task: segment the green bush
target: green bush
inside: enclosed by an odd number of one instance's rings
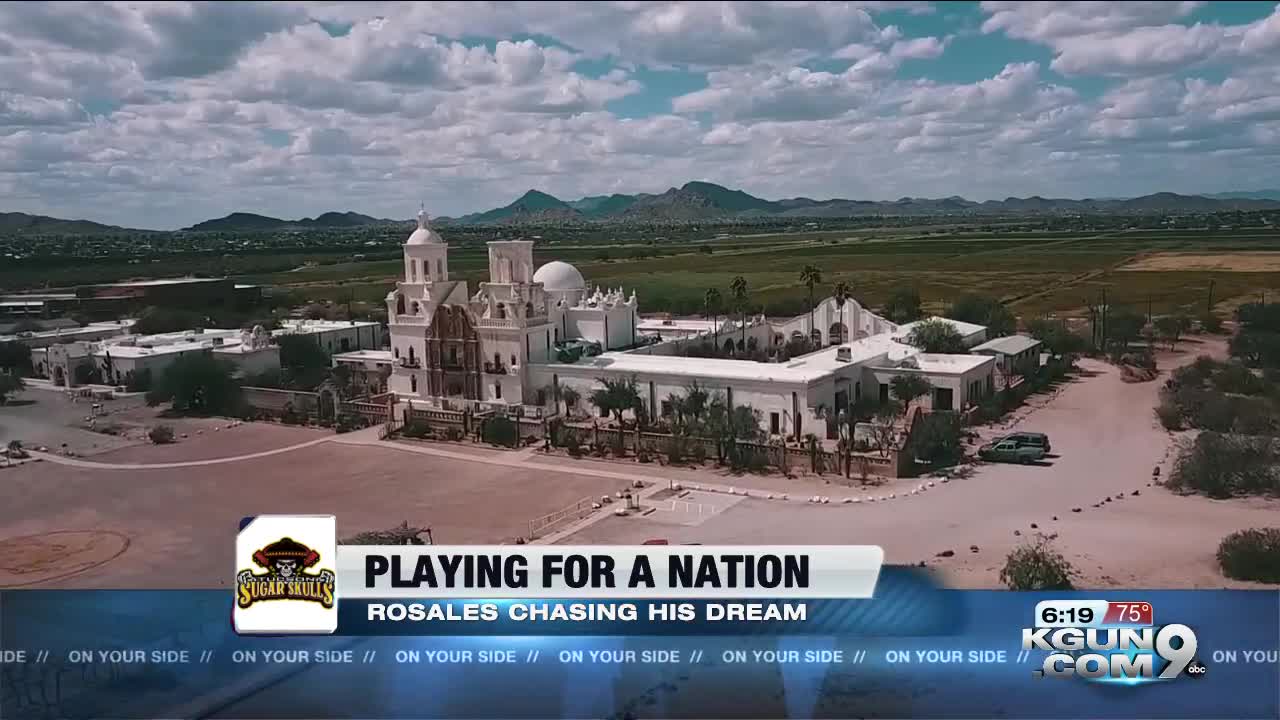
[[[445,440],[456,442],[464,440],[464,434],[462,428],[456,427],[446,427],[444,434]]]
[[[1155,409],[1155,413],[1161,424],[1166,430],[1175,431],[1183,429],[1183,414],[1182,410],[1172,395],[1164,394],[1159,404]]]
[[[424,421],[419,419],[413,419],[404,425],[400,431],[402,436],[413,439],[420,439],[428,437],[431,431],[430,426]]]
[[[962,455],[960,422],[958,414],[946,412],[935,412],[920,416],[911,434],[911,450],[917,459],[931,464],[940,465],[954,464],[960,460]]]
[[[1271,583],[1280,583],[1280,528],[1257,528],[1238,531],[1227,536],[1221,542],[1217,552],[1217,560],[1224,575],[1232,579]]]
[[[1006,563],[1000,572],[999,578],[1009,589],[1019,591],[1072,590],[1073,586],[1071,579],[1076,573],[1070,562],[1053,548],[1052,543],[1055,536],[1046,536],[1038,533],[1034,540],[1011,551],[1006,559]]]
[[[485,442],[505,447],[515,447],[519,440],[518,429],[515,422],[505,417],[498,416],[488,419],[484,424],[482,430],[482,437]]]
[[[1211,379],[1213,386],[1222,392],[1227,393],[1254,395],[1262,393],[1266,388],[1264,381],[1247,367],[1237,363],[1229,363],[1220,367],[1213,375]]]
[[[1193,404],[1182,403],[1182,407],[1189,411],[1192,424],[1198,428],[1215,432],[1228,432],[1232,430],[1235,424],[1236,416],[1236,405],[1231,399],[1222,394],[1202,392],[1198,394],[1198,401]]]
[[[1243,495],[1280,495],[1280,475],[1277,471],[1280,455],[1274,446],[1273,439],[1221,434],[1214,432],[1202,432],[1191,444],[1183,448],[1168,481],[1170,487],[1181,492],[1202,494],[1212,498],[1222,499]]]
[[[149,430],[148,435],[151,442],[158,445],[163,444],[168,444],[174,442],[175,435],[173,430],[170,426],[164,425],[157,425]]]
[[[1246,435],[1268,435],[1273,434],[1276,428],[1276,410],[1269,401],[1262,398],[1250,397],[1238,397],[1232,399],[1235,411],[1233,426],[1233,431]]]
[[[731,470],[735,472],[763,473],[767,471],[770,464],[767,452],[754,446],[735,443],[729,447],[727,454]]]
[[[685,437],[678,435],[673,435],[664,442],[663,448],[663,452],[671,464],[676,464],[684,462],[688,453],[688,441]]]
[[[127,392],[147,392],[152,388],[153,382],[153,377],[151,369],[145,368],[140,371],[130,371],[125,378],[125,387]]]

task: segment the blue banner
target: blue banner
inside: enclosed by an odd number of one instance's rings
[[[887,567],[873,601],[804,601],[811,613],[803,622],[513,621],[368,622],[366,601],[342,601],[339,635],[320,637],[241,637],[232,632],[230,591],[7,591],[0,594],[0,717],[225,718],[675,718],[874,717],[989,718],[1275,718],[1280,716],[1280,593],[1269,591],[1131,591],[1032,593],[936,589],[921,573]],[[1138,601],[1152,605],[1156,624],[1179,623],[1194,629],[1205,674],[1134,686],[1035,676],[1046,653],[1022,650],[1022,630],[1033,626],[1036,603],[1046,599]],[[581,605],[617,605],[617,601],[571,601]]]

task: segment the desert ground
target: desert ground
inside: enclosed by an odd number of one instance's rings
[[[1193,338],[1159,357],[1163,374],[1154,383],[1124,384],[1114,366],[1083,359],[1080,377],[1032,400],[998,427],[982,428],[984,438],[1019,429],[1049,433],[1055,454],[1039,466],[976,464],[942,478],[905,479],[867,488],[832,477],[734,476],[722,471],[545,456],[534,448],[513,452],[458,444],[385,442],[367,431],[344,436],[281,425],[214,420],[159,420],[153,410],[122,400],[105,408],[114,423],[139,427],[161,421],[172,424],[182,437],[173,445],[151,446],[134,431],[115,438],[77,428],[85,411],[58,393],[29,389],[20,396],[36,402],[0,409],[0,424],[8,435],[35,434],[54,451],[67,441],[74,457],[51,457],[0,471],[6,502],[0,505],[0,587],[218,587],[229,580],[235,527],[244,515],[267,513],[336,513],[341,536],[408,523],[432,528],[436,543],[507,543],[527,532],[529,520],[586,498],[615,493],[640,478],[648,484],[645,516],[613,517],[608,508],[542,542],[617,544],[661,538],[680,543],[882,544],[891,563],[926,564],[957,587],[996,587],[1006,552],[1038,533],[1048,533],[1080,573],[1079,586],[1143,588],[1258,587],[1224,579],[1217,570],[1213,554],[1221,537],[1237,529],[1273,525],[1280,502],[1257,499],[1219,501],[1175,495],[1153,483],[1153,468],[1167,477],[1178,439],[1160,428],[1151,411],[1167,371],[1201,354],[1224,355],[1222,339]],[[709,490],[731,487],[790,494],[789,501],[749,498]],[[685,496],[661,491],[675,483],[704,487]],[[829,495],[831,505],[813,505],[800,498]],[[915,496],[908,491],[932,480],[933,487]],[[844,505],[845,496],[864,500]]]
[[[1190,252],[1163,252],[1151,254],[1118,268],[1125,271],[1199,271],[1252,273],[1257,272],[1280,272],[1280,252],[1268,251],[1259,252],[1238,252],[1213,254]]]

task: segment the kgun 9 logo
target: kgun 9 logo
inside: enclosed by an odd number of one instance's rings
[[[1186,625],[1170,624],[1157,628],[1025,628],[1022,632],[1022,650],[1048,650],[1041,668],[1032,672],[1039,677],[1078,677],[1103,682],[1139,683],[1174,679],[1184,674],[1195,679],[1203,676],[1208,668],[1196,660],[1198,641],[1196,634]],[[1157,658],[1163,662],[1163,667],[1156,669]]]

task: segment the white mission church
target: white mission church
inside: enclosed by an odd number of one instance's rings
[[[391,364],[388,390],[415,405],[454,409],[505,406],[531,415],[557,412],[561,387],[572,386],[585,399],[602,378],[635,377],[651,417],[663,414],[663,401],[695,381],[712,392],[724,392],[733,404],[749,404],[762,413],[763,425],[772,434],[797,438],[825,427],[830,412],[863,396],[886,398],[891,377],[908,372],[924,375],[935,388],[929,403],[942,410],[971,406],[993,390],[995,357],[976,354],[927,354],[905,342],[911,325],[895,325],[850,300],[840,309],[829,299],[817,307],[812,324],[808,314],[777,324],[760,318],[748,323],[746,334],[764,348],[797,335],[811,335],[829,344],[823,349],[779,363],[680,356],[680,348],[713,332],[709,323],[641,320],[635,293],[590,287],[576,267],[557,261],[533,268],[533,241],[511,240],[488,242],[489,279],[472,292],[465,281],[450,279],[447,243],[429,224],[425,211],[404,246],[404,278],[387,297],[390,335],[390,351],[354,353],[350,360]],[[985,341],[985,327],[952,321],[971,347]],[[741,336],[742,328],[727,324],[719,330],[721,339]],[[683,332],[662,332],[663,326],[682,327]],[[585,346],[592,350],[581,354],[568,351]]]

